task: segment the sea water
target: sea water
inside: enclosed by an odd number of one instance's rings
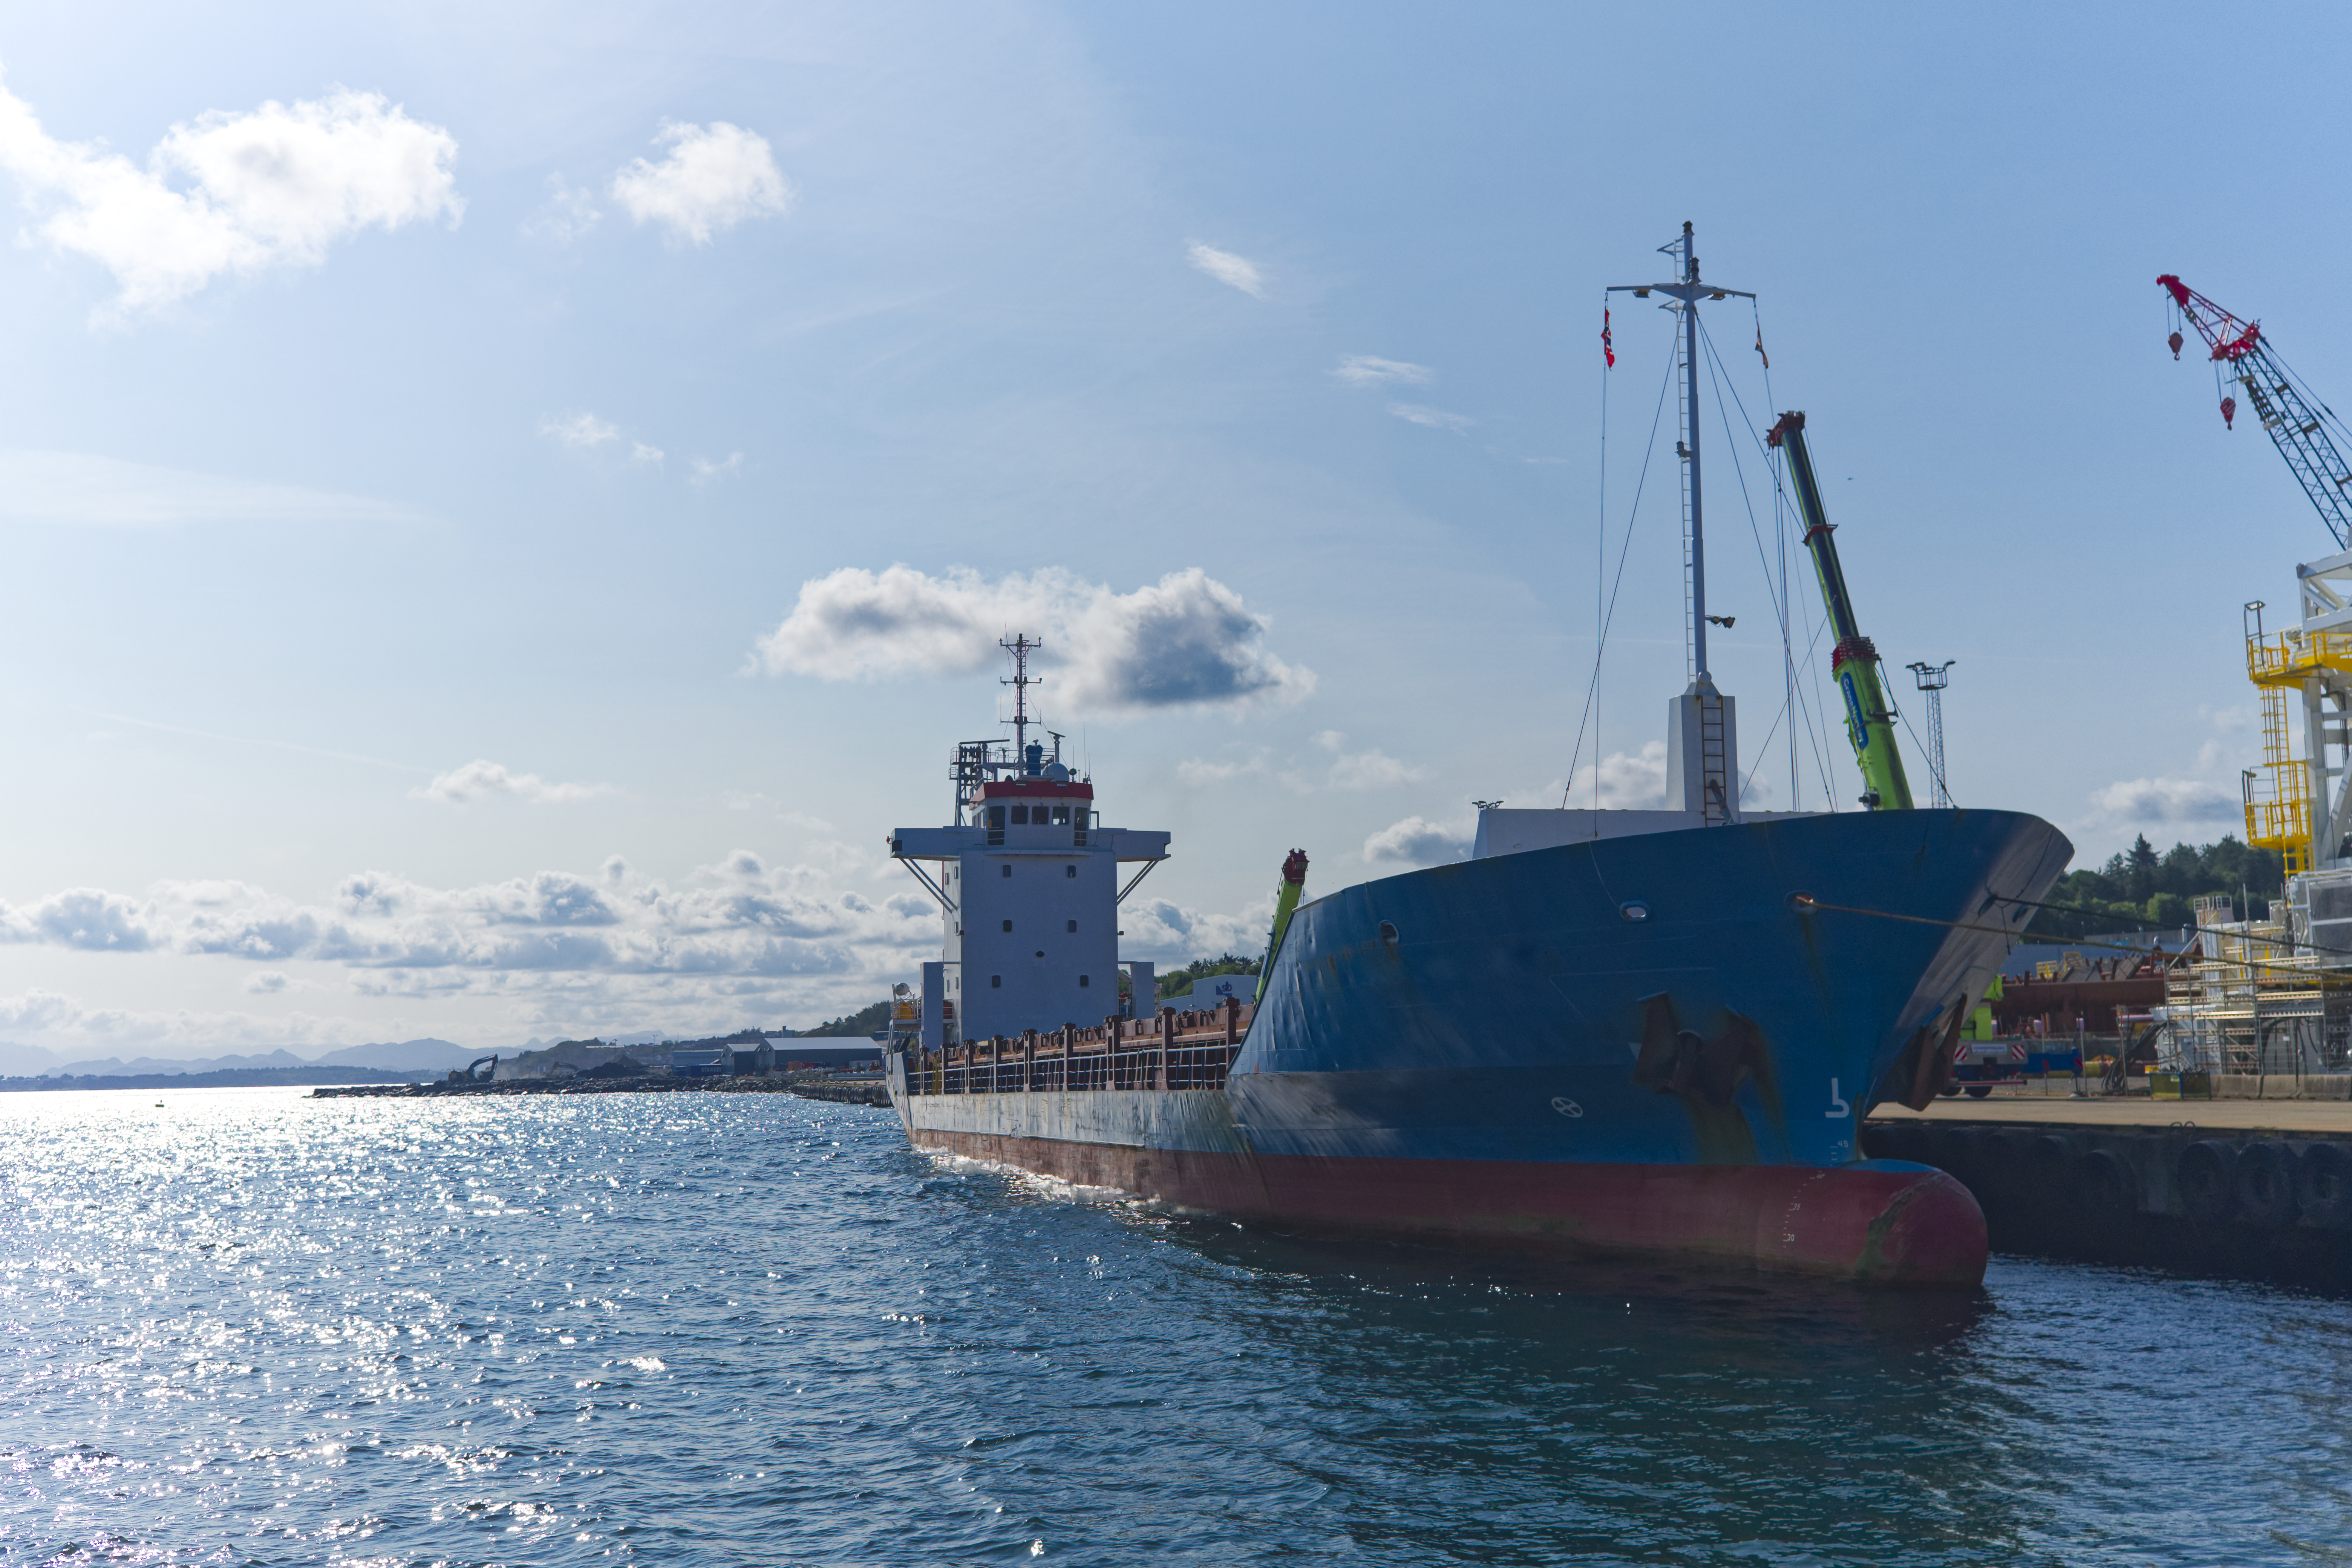
[[[2082,1564],[2332,1563],[2352,1560],[2352,1484],[2346,1456],[2352,1306],[2268,1289],[1999,1258],[1980,1296],[1891,1296],[1693,1271],[1578,1268],[1305,1237],[1142,1205],[911,1151],[889,1112],[761,1094],[314,1100],[283,1089],[0,1095],[0,1559],[30,1563],[1361,1563]]]

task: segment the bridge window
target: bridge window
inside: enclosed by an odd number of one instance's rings
[[[1066,803],[1055,805],[1052,809],[1052,821],[1054,826],[1066,826],[1070,819],[1070,808]]]

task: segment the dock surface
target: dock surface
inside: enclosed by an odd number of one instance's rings
[[[1879,1106],[1869,1114],[1872,1122],[1918,1121],[1983,1124],[1997,1123],[2095,1128],[2168,1127],[2188,1123],[2205,1129],[2352,1134],[2352,1100],[2216,1099],[2152,1100],[2143,1097],[2075,1099],[2032,1096],[2005,1098],[1998,1095],[1983,1100],[1939,1100],[1921,1113],[1891,1103]]]

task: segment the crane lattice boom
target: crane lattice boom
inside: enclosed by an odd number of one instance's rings
[[[2218,373],[2228,374],[2243,388],[2249,403],[2341,548],[2352,548],[2352,495],[2347,495],[2352,471],[2331,432],[2345,432],[2327,406],[2310,395],[2273,352],[2258,323],[2243,321],[2189,288],[2175,275],[2163,275],[2158,280],[2208,345]],[[2225,396],[2221,404],[2226,424],[2233,422],[2235,399]],[[2183,340],[2176,331],[2169,341],[2177,358]]]

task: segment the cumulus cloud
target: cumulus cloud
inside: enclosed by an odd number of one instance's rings
[[[1135,958],[1171,966],[1230,952],[1253,958],[1265,952],[1273,919],[1274,897],[1270,892],[1241,910],[1229,913],[1200,910],[1165,899],[1132,897],[1120,909],[1119,919],[1122,935],[1119,946],[1122,958]]]
[[[493,795],[509,795],[536,804],[568,804],[612,793],[611,786],[599,784],[554,783],[531,773],[517,773],[489,760],[478,759],[434,778],[430,783],[411,792],[414,797],[436,800],[457,806]]]
[[[1328,730],[1314,737],[1318,745],[1336,754],[1328,777],[1328,787],[1342,790],[1361,790],[1416,782],[1424,776],[1423,771],[1387,755],[1377,748],[1352,753],[1346,752],[1343,733]]]
[[[30,106],[0,87],[0,165],[17,177],[26,205],[37,215],[31,235],[55,251],[92,259],[113,275],[120,294],[100,316],[120,320],[182,300],[226,273],[253,274],[277,268],[320,265],[332,245],[372,226],[386,230],[463,215],[451,168],[458,147],[446,130],[412,119],[380,94],[341,90],[316,101],[267,102],[251,112],[210,111],[171,128],[141,167],[123,155],[49,137]]]
[[[1368,836],[1361,851],[1363,858],[1371,864],[1392,863],[1426,866],[1466,858],[1472,846],[1473,832],[1430,821],[1415,814]]]
[[[693,473],[690,482],[698,487],[706,487],[719,480],[734,477],[740,473],[744,460],[742,452],[738,451],[722,461],[714,462],[701,458],[692,459]]]
[[[675,239],[698,245],[709,245],[716,235],[753,217],[782,216],[790,210],[795,193],[774,161],[770,142],[750,131],[721,121],[704,126],[665,122],[654,139],[670,151],[659,164],[638,157],[615,174],[609,193],[639,226],[652,221],[666,226]]]
[[[1398,384],[1421,384],[1432,380],[1433,372],[1426,366],[1369,355],[1345,356],[1329,374],[1335,378],[1349,385],[1362,388]]]
[[[666,455],[662,449],[640,441],[632,441],[631,460],[635,463],[658,467],[663,464]]]
[[[0,910],[0,941],[48,944],[87,951],[141,952],[159,944],[159,919],[154,906],[100,889],[77,889],[57,893],[36,903]]]
[[[272,994],[284,993],[290,984],[288,976],[281,972],[273,970],[264,970],[255,973],[245,982],[244,989],[250,994]]]
[[[1602,809],[1632,809],[1658,810],[1666,808],[1667,748],[1664,742],[1654,741],[1645,744],[1638,753],[1613,752],[1596,765],[1588,763],[1577,768],[1566,793],[1569,806],[1589,809],[1596,805],[1595,786],[1598,783],[1597,805]]]
[[[1391,405],[1389,411],[1395,416],[1423,426],[1455,432],[1465,431],[1476,422],[1467,416],[1424,405],[1398,403]]]
[[[758,660],[770,674],[797,673],[836,680],[967,674],[992,668],[1002,657],[997,639],[1021,630],[1042,638],[1040,698],[1072,713],[1118,714],[1186,707],[1225,709],[1296,702],[1313,689],[1315,675],[1276,658],[1264,645],[1271,620],[1247,607],[1238,594],[1194,568],[1169,574],[1157,583],[1123,595],[1056,568],[991,581],[961,568],[936,577],[899,563],[878,573],[848,567],[803,584],[791,615],[758,644]]]
[[[2127,823],[2198,823],[2238,819],[2243,811],[2241,795],[2215,784],[2193,780],[2156,777],[2116,782],[2093,793],[2091,800],[2099,811]]]
[[[1187,258],[1190,265],[1210,277],[1259,300],[1266,299],[1262,274],[1256,265],[1241,257],[1196,241],[1188,246]]]

